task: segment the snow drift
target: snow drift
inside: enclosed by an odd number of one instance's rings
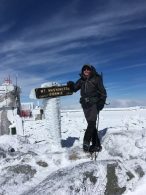
[[[55,194],[65,195],[74,194],[82,194],[115,195],[136,193],[137,195],[141,185],[140,195],[146,191],[143,184],[145,180],[146,166],[146,121],[145,117],[146,113],[146,109],[138,107],[134,108],[118,109],[105,109],[100,114],[99,133],[103,149],[98,155],[97,161],[93,161],[88,154],[83,153],[82,148],[82,141],[86,124],[82,110],[76,110],[72,111],[64,110],[61,113],[61,125],[62,147],[58,150],[51,149],[56,147],[54,146],[50,147],[49,140],[45,140],[46,133],[45,122],[44,120],[36,121],[26,120],[24,123],[24,128],[25,136],[12,136],[4,135],[0,137],[0,161],[1,165],[0,170],[0,194],[9,195],[9,194],[14,195],[38,194],[42,195]]]

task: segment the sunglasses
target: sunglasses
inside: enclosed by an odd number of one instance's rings
[[[86,71],[91,71],[91,69],[87,67],[82,70],[85,71],[88,70]]]

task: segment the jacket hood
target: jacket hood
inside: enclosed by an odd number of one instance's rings
[[[81,70],[80,76],[83,77],[84,77],[83,72],[84,69],[87,68],[91,69],[91,76],[97,75],[97,73],[95,67],[89,64],[85,64],[85,66],[84,64]]]

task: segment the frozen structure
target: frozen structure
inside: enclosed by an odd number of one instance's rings
[[[19,115],[20,113],[21,106],[20,103],[20,91],[21,93],[20,87],[16,86],[18,85],[13,85],[10,79],[11,78],[7,79],[6,79],[2,85],[0,87],[0,135],[7,134],[15,134],[17,133],[22,134],[22,121]]]
[[[61,123],[60,106],[60,99],[58,98],[47,98],[43,100],[44,113],[46,129],[47,129],[49,138],[49,142],[51,145],[55,145],[56,148],[56,146],[61,147]],[[45,83],[40,87],[45,87],[58,86],[58,84],[54,82],[47,82],[49,83]]]
[[[60,98],[52,97],[54,98],[44,98],[42,102],[42,105],[41,108],[38,104],[38,111],[37,108],[32,110],[32,113],[34,120],[38,120],[43,119],[44,129],[41,136],[42,140],[43,140],[47,141],[49,145],[48,148],[51,150],[56,150],[60,149],[61,145],[61,123],[60,104]],[[48,82],[42,84],[41,87],[42,88],[46,87],[59,86],[59,84],[55,82]],[[35,89],[32,89],[29,96],[31,99],[35,99],[36,101],[37,97],[36,99]],[[38,119],[37,116],[38,113],[39,115],[41,110],[42,111],[41,116],[42,114],[42,117]],[[45,138],[44,135],[44,131],[45,133]]]
[[[32,117],[32,111],[34,108],[34,103],[32,102],[28,102],[24,103],[21,103],[21,117]]]

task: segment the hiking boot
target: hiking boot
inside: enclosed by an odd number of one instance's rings
[[[102,146],[101,145],[99,146],[95,146],[94,148],[95,152],[100,152],[102,150]]]
[[[96,146],[91,145],[89,149],[89,152],[92,153],[94,152],[94,147]]]
[[[83,148],[84,152],[89,152],[90,145],[88,144],[83,144]]]
[[[96,152],[100,152],[102,150],[102,146],[100,145],[101,146],[97,146],[91,145],[89,149],[90,154],[91,153]]]

